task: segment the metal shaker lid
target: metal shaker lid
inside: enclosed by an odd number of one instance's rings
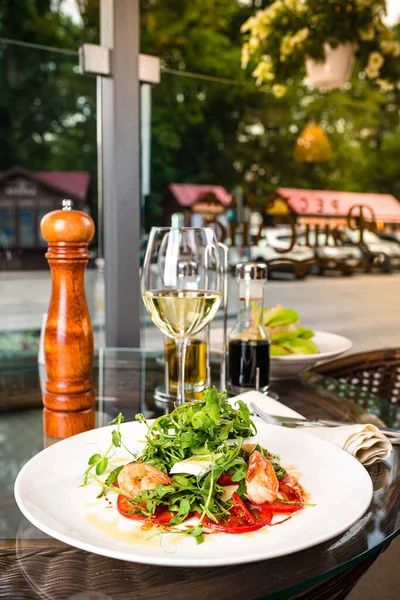
[[[63,199],[62,202],[62,210],[64,210],[69,211],[73,209],[73,203],[71,199]]]
[[[236,267],[236,279],[239,280],[249,281],[252,280],[266,280],[267,276],[267,266],[265,263],[257,262],[250,262],[246,263],[239,263]]]
[[[49,244],[58,243],[69,243],[73,242],[86,243],[92,239],[94,234],[94,224],[92,218],[84,212],[77,210],[72,210],[70,204],[64,204],[67,200],[63,200],[63,209],[49,212],[42,218],[40,225],[42,236]]]

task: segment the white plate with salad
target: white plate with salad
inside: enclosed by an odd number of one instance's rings
[[[122,423],[123,418],[120,414],[110,426],[89,431],[62,441],[44,450],[30,460],[19,473],[15,485],[15,497],[22,512],[35,526],[53,537],[83,550],[118,559],[149,564],[186,567],[218,566],[257,561],[297,552],[335,537],[350,528],[367,510],[372,496],[372,483],[367,471],[352,457],[335,446],[297,430],[271,426],[257,420],[252,422],[247,405],[240,401],[233,408],[224,395],[212,388],[206,391],[203,399],[176,409],[170,414],[147,423],[140,414],[134,422]]]
[[[351,340],[338,334],[320,331],[315,331],[300,324],[299,315],[296,310],[277,305],[270,308],[265,308],[263,312],[263,322],[271,338],[270,355],[270,373],[271,379],[280,379],[293,377],[303,370],[310,368],[316,364],[338,356],[350,350],[352,346]],[[212,354],[220,356],[222,350],[223,328],[211,329],[210,341]]]

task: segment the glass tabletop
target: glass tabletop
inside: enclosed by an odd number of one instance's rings
[[[400,492],[400,451],[396,447],[388,460],[368,468],[374,487],[374,497],[367,513],[344,534],[328,542],[292,555],[259,563],[213,569],[168,568],[142,565],[105,558],[73,548],[46,536],[24,519],[15,504],[13,486],[18,471],[29,459],[51,442],[43,436],[41,394],[45,378],[44,367],[38,367],[36,356],[15,356],[4,359],[0,364],[0,563],[4,574],[0,579],[0,598],[84,598],[96,600],[120,598],[204,598],[209,593],[218,599],[293,598],[326,597],[337,597],[332,590],[335,586],[343,590],[351,586],[382,550],[400,532],[400,512],[398,500]],[[139,412],[143,412],[148,419],[168,412],[172,406],[155,398],[154,391],[164,384],[163,361],[159,354],[132,349],[101,349],[96,356],[94,372],[97,400],[97,426],[104,426],[121,411],[129,421]],[[386,401],[354,387],[336,389],[334,382],[320,375],[308,373],[296,380],[274,381],[272,387],[280,401],[309,418],[321,417],[398,426],[400,422],[400,410]],[[217,384],[218,370],[215,366],[214,378]],[[21,595],[14,595],[17,588]]]

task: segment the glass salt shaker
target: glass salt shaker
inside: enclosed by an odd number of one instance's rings
[[[263,296],[267,273],[267,267],[265,263],[239,263],[236,268],[236,278],[239,290],[238,303],[238,314],[236,323],[229,336],[228,359],[228,390],[234,393],[240,393],[252,389],[267,392],[269,384],[270,360],[270,337],[263,321]]]

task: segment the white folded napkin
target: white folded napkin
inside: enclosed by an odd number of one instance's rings
[[[377,461],[384,460],[389,456],[392,450],[392,446],[389,440],[375,425],[369,424],[351,424],[335,427],[303,427],[302,431],[325,440],[334,444],[348,452],[366,466],[370,465]],[[262,410],[272,415],[279,416],[299,418],[303,418],[303,416],[281,403],[255,390],[252,390],[231,398],[228,401],[233,404],[236,400],[240,399],[248,405],[252,402],[256,404]]]

